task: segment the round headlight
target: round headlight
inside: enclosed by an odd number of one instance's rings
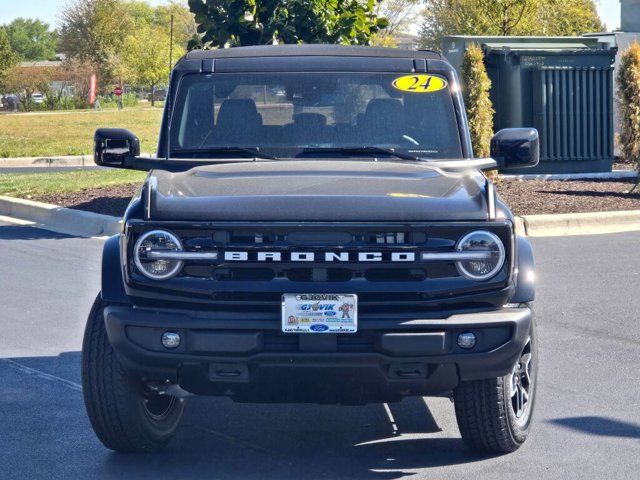
[[[456,262],[457,270],[466,277],[473,280],[486,280],[494,276],[503,266],[505,259],[505,249],[503,244],[499,237],[492,233],[485,231],[475,231],[466,235],[459,240],[456,246],[457,252],[470,253],[477,253],[480,258],[460,261]]]
[[[154,230],[142,234],[135,244],[134,251],[134,259],[136,267],[147,277],[154,280],[163,280],[168,279],[176,275],[181,269],[184,261],[167,258],[153,258],[150,252],[173,252],[182,251],[182,246],[180,241],[176,236],[169,232],[161,230]]]

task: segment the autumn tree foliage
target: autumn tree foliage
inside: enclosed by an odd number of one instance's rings
[[[2,84],[6,74],[14,65],[17,61],[17,56],[11,46],[8,35],[4,29],[0,27],[0,87]]]
[[[60,17],[60,48],[67,58],[94,65],[102,89],[110,91],[115,83],[125,82],[139,86],[149,86],[167,82],[169,75],[171,18],[173,15],[173,55],[171,59],[174,63],[184,51],[188,42],[197,36],[194,16],[183,2],[172,0],[154,8],[148,2],[123,0],[72,0],[63,7]],[[142,75],[146,69],[154,70],[148,75]],[[144,48],[144,42],[148,42],[148,48]]]
[[[46,90],[52,79],[53,72],[51,68],[43,67],[33,67],[15,66],[6,73],[3,84],[5,91],[17,95],[20,101],[21,108],[25,111],[31,111],[34,107],[34,103],[32,97],[33,93],[40,93]]]
[[[617,88],[619,111],[619,144],[621,159],[636,164],[636,169],[640,172],[640,44],[635,42],[621,55],[617,78]],[[637,184],[634,189],[638,188]]]
[[[423,16],[419,42],[422,48],[440,49],[442,37],[448,35],[464,35],[501,36],[518,35],[563,36],[580,35],[587,32],[604,31],[604,26],[597,13],[595,0],[424,0]]]

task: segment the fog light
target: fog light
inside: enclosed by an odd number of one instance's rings
[[[177,348],[180,344],[181,339],[179,334],[175,332],[164,332],[161,339],[162,345],[166,348],[170,349]]]
[[[464,332],[459,335],[457,340],[458,346],[464,349],[470,349],[474,347],[476,343],[476,337],[474,333],[468,332]]]

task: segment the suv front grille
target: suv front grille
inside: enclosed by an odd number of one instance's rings
[[[495,303],[505,300],[503,291],[509,286],[513,267],[513,233],[510,221],[480,222],[433,223],[410,225],[372,225],[356,224],[320,225],[316,224],[222,225],[172,223],[154,224],[147,222],[131,223],[127,228],[129,294],[135,297],[160,299],[165,291],[173,303],[206,304],[213,308],[252,312],[268,311],[278,315],[282,293],[358,293],[360,313],[369,314],[419,311],[454,301],[474,303],[467,298],[479,292],[491,302],[491,291],[496,293]],[[186,250],[195,252],[218,251],[218,261],[188,261],[178,276],[162,282],[152,281],[138,273],[131,259],[131,248],[139,234],[150,229],[166,229],[179,236]],[[503,268],[494,278],[484,282],[476,282],[461,276],[453,261],[420,262],[420,252],[452,252],[459,238],[476,229],[490,230],[501,238],[507,253],[507,259]],[[258,261],[258,252],[283,252],[280,261]],[[416,261],[392,261],[392,252],[414,252]],[[293,261],[292,252],[314,252],[314,261]],[[233,261],[225,258],[224,252],[248,252],[245,261]],[[382,252],[379,261],[362,261],[358,252]],[[327,261],[326,254],[350,254],[340,261]]]

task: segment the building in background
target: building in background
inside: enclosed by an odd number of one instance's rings
[[[417,50],[417,43],[420,38],[416,35],[400,32],[393,34],[394,39],[396,42],[396,47],[401,49],[408,50]]]
[[[32,61],[20,62],[19,67],[27,72],[30,70],[45,70],[48,72],[49,82],[49,93],[60,97],[73,97],[75,94],[75,87],[72,82],[68,80],[68,76],[62,61],[64,55],[57,54],[56,57],[63,57],[58,60],[50,61]]]

